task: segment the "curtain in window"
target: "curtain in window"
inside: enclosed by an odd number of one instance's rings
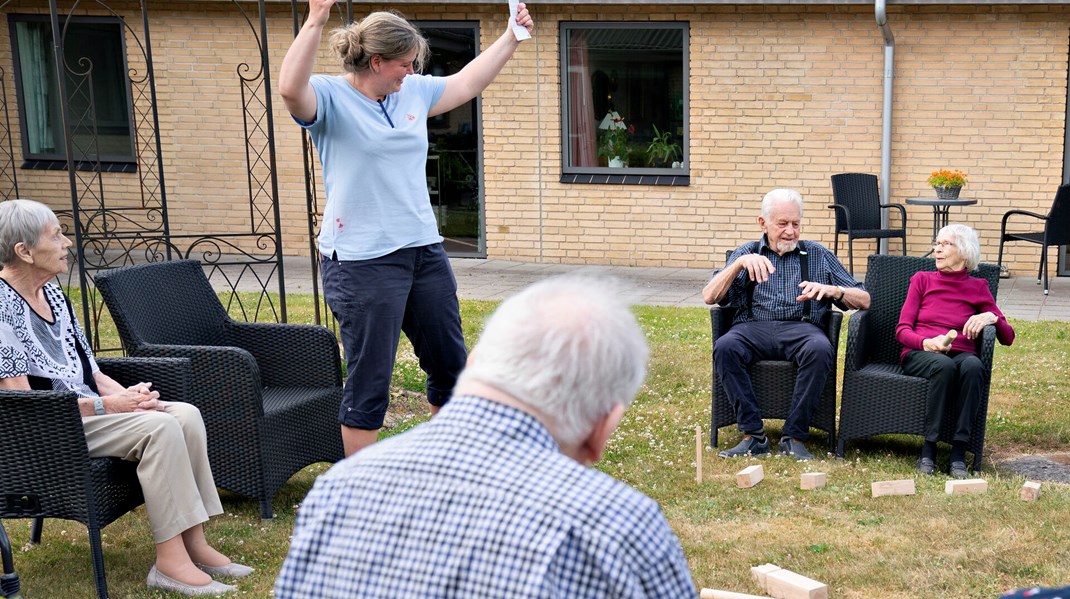
[[[569,136],[570,152],[573,166],[598,166],[595,148],[596,134],[592,87],[590,74],[587,35],[587,31],[571,31],[569,37],[569,63],[568,67],[569,79],[568,87],[570,103],[569,110]]]
[[[16,23],[22,84],[26,114],[27,137],[30,153],[52,153],[57,152],[54,133],[49,113],[49,107],[53,100],[51,96],[54,86],[50,84],[54,79],[51,56],[51,36],[46,36],[42,27],[37,24],[21,22]]]

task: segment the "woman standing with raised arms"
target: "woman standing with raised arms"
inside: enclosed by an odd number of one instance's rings
[[[283,59],[278,87],[289,112],[309,132],[319,153],[327,199],[318,240],[325,297],[338,322],[349,371],[339,415],[346,456],[375,442],[389,403],[389,386],[401,331],[407,335],[427,377],[427,395],[433,414],[448,400],[466,358],[455,278],[439,236],[426,185],[427,119],[462,105],[483,92],[520,45],[510,28],[457,74],[444,77],[418,75],[429,54],[428,42],[415,27],[393,12],[374,12],[360,21],[330,32],[330,49],[342,60],[342,75],[312,75],[315,57],[335,0],[309,0],[309,16]],[[517,8],[516,24],[530,31],[535,27],[524,3]]]

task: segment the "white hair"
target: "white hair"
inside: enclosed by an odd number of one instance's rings
[[[536,410],[550,421],[546,423],[557,440],[564,445],[582,441],[599,421],[617,405],[630,406],[644,379],[649,352],[644,335],[614,279],[581,275],[561,275],[535,283],[503,302],[491,316],[473,352],[473,359],[458,379],[458,388],[466,381],[475,381],[494,387]]]
[[[0,202],[0,265],[7,264],[15,259],[15,247],[18,243],[22,243],[29,248],[35,247],[41,234],[48,225],[58,224],[58,219],[54,213],[48,206],[36,201],[25,199],[14,199]]]
[[[968,272],[976,269],[980,261],[980,249],[978,236],[975,230],[967,225],[954,223],[944,227],[937,233],[937,238],[945,236],[950,236],[954,239],[954,244],[965,260],[965,265]]]
[[[795,203],[798,208],[801,219],[803,210],[803,199],[800,193],[795,190],[782,188],[769,191],[763,198],[761,206],[761,215],[768,221],[771,217],[773,206],[776,202],[783,201],[791,201]]]

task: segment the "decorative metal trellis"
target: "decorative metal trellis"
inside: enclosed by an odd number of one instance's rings
[[[148,0],[140,0],[141,36],[102,0],[74,0],[61,12],[58,0],[48,0],[63,126],[66,167],[70,185],[71,211],[57,211],[74,242],[72,263],[76,264],[65,284],[80,287],[84,325],[99,350],[99,322],[105,308],[92,282],[95,272],[129,264],[183,258],[200,259],[216,289],[225,289],[224,304],[234,316],[247,320],[287,320],[270,71],[267,44],[267,18],[264,0],[258,0],[259,18],[256,24],[237,0],[232,1],[251,31],[259,64],[240,63],[235,69],[242,108],[248,200],[248,223],[236,229],[180,234],[171,231],[152,50]],[[102,157],[93,90],[94,64],[86,57],[68,61],[64,43],[71,23],[79,9],[90,6],[113,17],[122,27],[124,44],[132,40],[135,47],[125,49],[132,132],[140,196],[137,203],[112,201],[102,175],[108,168]],[[0,195],[7,200],[19,195],[6,92],[6,74],[0,69]]]

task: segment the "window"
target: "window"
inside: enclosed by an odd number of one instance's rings
[[[688,27],[681,23],[565,23],[561,25],[563,98],[562,107],[563,139],[563,180],[588,181],[592,178],[571,178],[566,175],[595,174],[594,182],[605,182],[608,175],[671,175],[660,179],[673,180],[672,175],[679,175],[677,184],[686,183],[688,153],[687,134],[687,102]]]
[[[130,163],[135,160],[123,27],[118,19],[107,17],[73,17],[62,23],[67,27],[64,41],[66,86],[74,152],[77,160]],[[64,168],[66,153],[51,23],[47,15],[10,15],[9,21],[13,52],[25,166],[44,168]]]

